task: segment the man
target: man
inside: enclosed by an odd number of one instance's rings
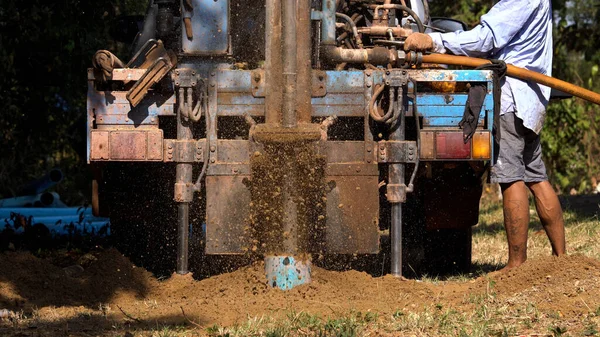
[[[534,195],[537,212],[552,246],[553,255],[565,255],[565,244],[564,223],[560,203],[547,178],[546,171],[542,158],[539,134],[545,117],[545,110],[550,94],[550,88],[513,78],[506,78],[502,84],[499,149],[496,151],[491,175],[492,181],[500,184],[503,196],[504,221],[509,249],[509,258],[505,270],[520,266],[527,258],[527,243],[529,216],[528,187]],[[552,67],[552,20],[550,0],[500,0],[489,12],[481,17],[481,23],[472,30],[451,33],[411,34],[405,42],[405,50],[431,51],[476,57],[493,58],[550,76]]]

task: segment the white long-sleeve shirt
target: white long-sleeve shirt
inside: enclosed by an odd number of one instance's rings
[[[489,12],[481,17],[481,23],[472,30],[448,33],[429,33],[434,42],[436,52],[444,53],[449,51],[457,55],[500,59],[510,64],[551,76],[552,66],[552,9],[550,0],[500,0]],[[507,77],[502,86],[501,113],[514,112],[523,122],[524,126],[532,130],[536,133],[540,133],[545,117],[545,108],[550,97],[551,88],[531,82],[523,81],[515,78]]]

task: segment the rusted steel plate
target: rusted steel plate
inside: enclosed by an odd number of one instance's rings
[[[163,152],[163,137],[162,132],[147,132],[148,140],[148,160],[162,161],[163,157],[162,158]]]
[[[328,163],[336,163],[359,162],[364,162],[364,142],[360,141],[327,141],[326,144],[326,155]]]
[[[435,158],[434,147],[435,146],[434,139],[434,132],[428,131],[422,131],[421,134],[421,151],[420,155],[422,159],[431,159]]]
[[[162,142],[163,144],[163,134],[162,130],[93,130],[91,133],[91,160],[96,161],[162,161],[163,157]]]
[[[311,87],[311,97],[323,97],[327,95],[328,73],[324,71],[316,70],[312,70]],[[263,70],[253,70],[250,75],[252,97],[265,97],[266,91],[265,74]],[[243,85],[237,85],[230,79],[227,86],[239,89],[243,89]],[[232,88],[222,88],[219,85],[219,92],[226,90],[231,92]],[[245,79],[248,75],[247,71],[243,74],[239,74]],[[220,80],[220,84],[222,83],[226,80]],[[229,74],[226,74],[225,79]]]
[[[129,131],[112,131],[109,136],[110,148],[110,160],[145,160],[147,156],[147,136],[145,132]]]
[[[244,184],[244,179],[248,179],[250,176],[207,176],[206,183],[206,254],[242,254],[248,247],[248,236],[245,229],[247,223],[250,201],[250,191]]]
[[[204,149],[206,141],[205,139],[195,140],[187,140],[165,139],[163,144],[164,162],[204,162]]]
[[[109,132],[103,132],[97,131],[91,133],[91,160],[109,160]]]
[[[218,162],[223,163],[249,163],[249,141],[245,140],[219,140],[217,144],[218,155],[217,153]]]
[[[339,176],[326,178],[332,188],[327,195],[326,248],[328,253],[347,254],[370,254],[379,252],[379,203],[378,176]]]
[[[326,171],[327,176],[373,176],[379,174],[379,169],[377,164],[367,164],[360,162],[355,163],[331,163],[327,164]]]

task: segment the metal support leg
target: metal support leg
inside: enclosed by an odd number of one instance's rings
[[[188,245],[189,229],[189,203],[178,203],[178,245],[177,250],[178,254],[177,259],[177,273],[182,275],[188,273],[188,251],[189,243]]]
[[[391,226],[390,230],[391,242],[391,273],[393,276],[402,277],[402,204],[406,199],[405,170],[405,163],[389,164],[389,172],[388,195],[388,199],[391,204]],[[403,108],[403,91],[400,87],[398,90],[398,97],[394,103],[400,114],[398,119],[392,128],[389,138],[390,140],[405,141],[405,112]]]
[[[402,277],[402,203],[396,203],[391,205],[391,227],[390,231],[391,241],[391,274],[396,277]]]
[[[188,274],[188,255],[189,247],[188,243],[189,229],[189,203],[193,200],[194,186],[192,172],[192,163],[186,162],[178,162],[176,166],[175,201],[178,202],[178,221],[177,225],[178,229],[177,265],[176,270],[178,274]],[[177,140],[189,140],[193,139],[192,126],[192,121],[183,117],[181,112],[178,113],[177,136]]]

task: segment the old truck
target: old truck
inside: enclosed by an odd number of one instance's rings
[[[223,0],[150,0],[143,26],[134,43],[135,54],[127,64],[108,51],[98,51],[88,72],[88,160],[95,172],[93,204],[95,213],[109,215],[117,245],[141,264],[161,271],[187,273],[191,262],[225,264],[236,256],[263,256],[268,267],[279,269],[294,265],[299,279],[307,278],[303,256],[359,259],[376,255],[380,260],[376,264],[396,276],[469,270],[471,259],[471,229],[477,222],[483,179],[493,153],[493,124],[496,78],[492,71],[455,69],[421,62],[421,53],[403,51],[404,39],[414,31],[448,31],[465,28],[456,21],[430,17],[426,0],[269,0],[257,1]],[[459,124],[464,114],[469,88],[482,84],[486,93],[473,136],[465,140]]]

